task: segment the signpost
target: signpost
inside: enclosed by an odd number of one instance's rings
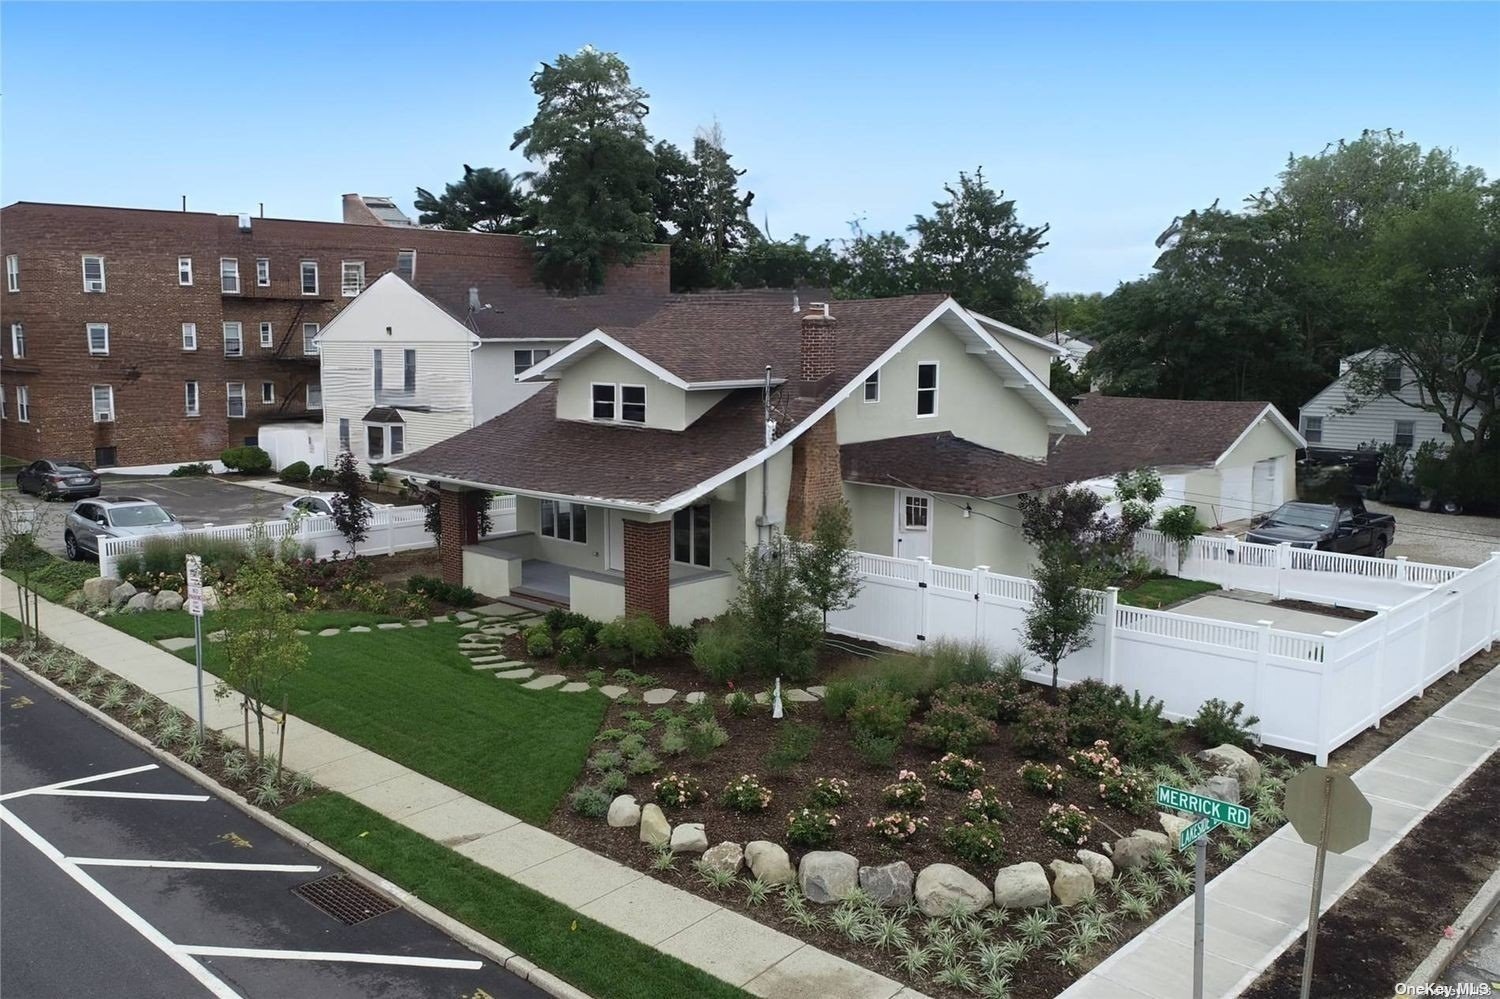
[[[1284,811],[1289,822],[1304,841],[1317,847],[1315,860],[1300,998],[1309,999],[1322,887],[1327,851],[1342,853],[1365,842],[1369,836],[1372,813],[1371,804],[1348,776],[1317,766],[1309,766],[1296,775],[1286,785]]]
[[[1195,847],[1194,951],[1193,992],[1194,999],[1202,999],[1204,976],[1204,944],[1206,920],[1206,858],[1208,833],[1222,824],[1249,829],[1251,815],[1250,810],[1240,805],[1164,784],[1157,784],[1156,801],[1159,808],[1175,811],[1187,811],[1199,816],[1194,822],[1179,832],[1177,846],[1180,851]]]
[[[201,557],[189,553],[186,557],[187,608],[194,620],[197,697],[198,731],[200,742],[204,737],[203,649],[202,637],[203,593]]]

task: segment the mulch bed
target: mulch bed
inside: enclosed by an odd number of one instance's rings
[[[1358,621],[1363,621],[1376,616],[1373,611],[1293,599],[1277,599],[1270,602],[1271,606],[1292,610],[1302,611],[1323,616]]]
[[[1321,999],[1359,999],[1388,994],[1422,961],[1500,863],[1500,842],[1495,819],[1500,813],[1500,756],[1493,756],[1387,854],[1320,919],[1311,992]],[[1243,995],[1247,999],[1281,999],[1299,992],[1306,938],[1283,953]]]

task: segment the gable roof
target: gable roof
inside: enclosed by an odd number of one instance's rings
[[[850,482],[911,488],[929,492],[981,498],[1000,498],[1068,482],[1044,462],[998,452],[945,431],[933,434],[914,435],[842,445],[840,449],[843,479]]]

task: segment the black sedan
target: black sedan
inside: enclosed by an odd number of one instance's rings
[[[36,494],[48,500],[56,498],[87,498],[100,496],[101,483],[97,474],[81,462],[58,460],[37,460],[23,467],[16,475],[17,490]]]

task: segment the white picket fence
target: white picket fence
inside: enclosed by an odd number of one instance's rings
[[[1095,613],[1091,645],[1062,661],[1059,681],[1068,686],[1090,676],[1164,701],[1164,715],[1178,720],[1190,717],[1210,698],[1242,703],[1259,718],[1258,735],[1265,745],[1312,754],[1323,764],[1328,754],[1500,637],[1500,556],[1470,570],[1305,551],[1290,554],[1278,546],[1227,544],[1221,539],[1199,538],[1178,567],[1176,545],[1148,531],[1137,548],[1187,577],[1319,603],[1374,607],[1377,615],[1342,632],[1314,635],[1120,605],[1114,589],[1093,594]],[[861,553],[858,558],[864,585],[852,608],[830,614],[830,631],[904,649],[919,649],[936,640],[978,641],[1001,653],[1022,650],[1024,623],[1035,589],[1032,580],[996,574],[982,566],[969,570]],[[1038,666],[1030,678],[1050,683],[1050,673]]]
[[[298,543],[312,546],[313,557],[326,558],[337,552],[348,553],[349,545],[330,517],[320,515],[303,518],[294,523],[287,520],[274,520],[257,523],[207,527],[183,531],[184,538],[249,542],[258,530],[266,538],[279,542],[291,529]],[[436,546],[436,541],[425,525],[425,512],[422,506],[378,507],[372,514],[366,539],[356,547],[360,555],[384,555]],[[128,553],[141,551],[147,539],[137,538],[102,538],[99,547],[100,576],[115,576],[119,558]],[[490,504],[491,536],[515,530],[515,496],[493,497]]]

